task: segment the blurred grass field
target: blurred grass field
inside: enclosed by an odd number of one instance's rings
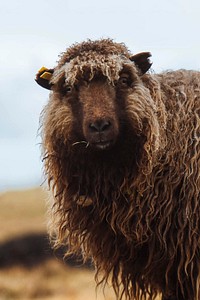
[[[39,188],[34,189],[21,191],[11,191],[0,194],[0,224],[1,228],[0,241],[15,237],[18,235],[21,235],[34,232],[41,232],[46,231],[46,207],[46,201],[47,195],[43,189]]]
[[[52,257],[34,266],[28,267],[20,265],[20,263],[12,265],[12,264],[5,268],[0,268],[0,300],[27,300],[31,299],[44,300],[92,300],[96,299],[103,300],[103,299],[110,300],[116,299],[111,289],[107,289],[104,297],[103,292],[99,289],[95,292],[94,271],[89,269],[78,267],[71,267],[67,265],[61,260]],[[46,202],[47,194],[40,188],[22,191],[13,191],[0,194],[0,225],[1,229],[0,238],[0,246],[9,241],[16,240],[22,236],[32,234],[46,233]],[[16,249],[10,249],[10,256],[16,255]],[[10,257],[11,261],[14,258]]]
[[[37,244],[34,238],[46,236],[47,232],[46,225],[47,223],[46,208],[47,193],[40,188],[21,191],[12,191],[0,194],[0,225],[1,229],[0,238],[0,300],[29,300],[33,299],[42,300],[113,300],[116,298],[111,288],[107,287],[104,292],[100,288],[96,289],[94,278],[94,271],[91,269],[65,264],[63,260],[52,255],[44,257],[44,252],[40,261],[37,255],[41,255],[38,248],[38,253],[32,253],[31,249],[37,252]],[[29,245],[24,244],[27,240],[30,235]],[[8,266],[3,267],[4,263]],[[27,262],[32,264],[26,265]],[[6,248],[2,245],[7,245]]]

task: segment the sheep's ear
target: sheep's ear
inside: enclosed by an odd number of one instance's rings
[[[130,60],[134,62],[138,69],[141,71],[142,75],[146,73],[150,68],[152,64],[150,61],[149,57],[151,57],[151,53],[149,52],[143,52],[139,53],[130,57]]]
[[[35,81],[41,86],[44,88],[48,89],[50,90],[52,86],[52,84],[50,82],[51,79],[54,71],[54,69],[48,69],[44,67],[42,67],[38,72],[36,75]]]

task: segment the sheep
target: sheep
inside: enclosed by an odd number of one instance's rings
[[[53,192],[54,198],[51,208],[54,245],[68,244],[68,253],[80,255],[85,259],[92,259],[96,269],[97,284],[111,282],[117,299],[155,299],[160,293],[163,300],[200,300],[199,284],[200,278],[200,200],[199,192],[200,178],[200,72],[181,70],[164,72],[158,75],[148,71],[151,66],[150,57],[152,53],[144,52],[133,55],[123,43],[117,43],[110,39],[92,40],[74,44],[61,54],[57,66],[53,69],[40,69],[35,80],[44,87],[51,90],[50,99],[42,113],[42,135],[44,166],[49,185]]]

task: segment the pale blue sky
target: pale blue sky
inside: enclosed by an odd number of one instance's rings
[[[1,88],[0,97],[0,189],[28,186],[42,182],[41,173],[40,153],[38,144],[40,140],[37,136],[37,132],[39,115],[48,98],[48,91],[44,90],[35,84],[34,79],[35,74],[42,65],[53,68],[60,53],[73,43],[89,38],[96,39],[103,37],[109,37],[119,42],[125,42],[129,49],[134,53],[141,51],[152,51],[153,69],[157,72],[167,69],[185,68],[190,69],[200,69],[200,0],[178,0],[141,0],[137,1],[131,0],[120,1],[116,0],[103,0],[99,1],[89,0],[75,0],[71,1],[57,0],[36,0],[32,1],[24,0],[0,1],[0,68],[1,72],[0,83]]]

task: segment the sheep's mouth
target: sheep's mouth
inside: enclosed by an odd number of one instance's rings
[[[92,143],[91,142],[91,146],[98,150],[106,150],[110,148],[113,144],[114,143],[113,140],[109,140],[111,141],[100,141]]]

